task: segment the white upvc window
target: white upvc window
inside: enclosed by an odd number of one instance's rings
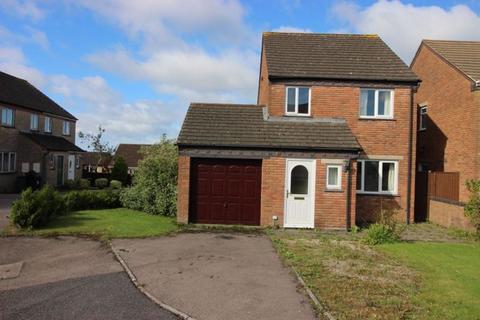
[[[376,194],[381,194],[396,195],[398,192],[398,161],[384,160],[358,160],[357,167],[357,193]]]
[[[311,91],[309,87],[286,87],[285,111],[286,115],[307,116],[311,115]]]
[[[326,174],[326,186],[327,190],[341,190],[342,165],[327,165]]]
[[[14,110],[10,108],[3,107],[1,110],[1,124],[2,126],[6,126],[13,127],[14,125]]]
[[[70,122],[68,121],[63,121],[63,127],[62,134],[65,135],[70,135]]]
[[[52,131],[52,120],[51,118],[46,116],[44,119],[44,132],[47,133],[51,133]]]
[[[360,118],[375,119],[392,119],[394,112],[394,91],[389,89],[360,89]]]
[[[14,152],[0,152],[0,173],[11,173],[16,171],[16,153]]]
[[[30,130],[37,131],[39,127],[39,115],[37,114],[31,114],[30,117]]]
[[[423,131],[427,129],[427,119],[428,107],[426,106],[422,106],[419,111],[419,131]]]

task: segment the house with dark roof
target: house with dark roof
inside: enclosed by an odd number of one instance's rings
[[[40,175],[43,183],[47,183],[56,186],[62,185],[68,180],[72,180],[81,177],[80,156],[83,150],[75,145],[75,127],[77,119],[71,114],[48,97],[27,81],[0,71],[0,192],[11,192],[18,191],[22,184],[20,179],[28,172],[33,171]]]
[[[413,221],[413,211],[416,118],[413,95],[420,80],[389,47],[376,35],[285,33],[263,33],[257,104],[251,105],[196,103],[190,105],[177,141],[179,150],[178,201],[177,219],[180,223],[237,224],[305,228],[347,229],[356,224],[373,221],[382,209],[394,210],[405,223]]]
[[[415,96],[418,120],[417,135],[417,195],[415,211],[416,219],[421,221],[426,219],[443,225],[465,228],[469,225],[464,215],[462,203],[468,201],[469,193],[464,183],[470,179],[480,179],[480,42],[466,41],[422,40],[410,68],[421,77],[422,81]],[[445,181],[436,180],[428,192],[428,172],[435,173],[437,177],[446,176]],[[427,197],[429,192],[433,197]]]
[[[122,157],[125,161],[128,167],[128,174],[133,175],[135,171],[138,167],[139,163],[144,157],[143,153],[141,152],[142,148],[151,146],[147,144],[128,144],[122,143],[118,145],[118,146],[115,152],[114,158]]]

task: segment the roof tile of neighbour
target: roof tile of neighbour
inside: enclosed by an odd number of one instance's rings
[[[278,149],[351,151],[361,149],[355,137],[346,123],[343,119],[313,119],[286,117],[269,117],[265,108],[257,105],[205,104],[191,104],[187,114],[177,141],[178,146],[255,148]]]
[[[148,144],[119,144],[119,145],[115,153],[115,157],[117,157],[121,156],[125,161],[128,167],[132,168],[138,167],[138,165],[139,161],[143,159],[143,155],[140,151],[142,147],[149,146]]]
[[[86,152],[82,154],[82,164],[87,165],[107,167],[110,163],[112,159],[112,157],[109,153],[105,152],[102,153],[98,152]]]
[[[474,81],[480,81],[480,41],[457,41],[435,40],[423,40],[424,45],[425,44],[446,60],[452,64],[462,72]]]
[[[47,113],[63,117],[68,119],[77,120],[74,116],[60,106],[55,102],[40,91],[27,81],[0,71],[0,103],[6,104],[10,104],[27,108],[33,110]]]
[[[416,82],[420,80],[397,55],[376,35],[327,34],[305,33],[285,33],[267,32],[262,35],[269,78],[287,78],[360,80]]]
[[[22,132],[23,136],[24,135],[35,143],[51,151],[66,151],[81,152],[85,152],[83,150],[71,142],[66,139],[62,137],[46,134]]]

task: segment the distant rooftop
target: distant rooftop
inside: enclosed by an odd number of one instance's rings
[[[263,37],[263,42],[269,78],[333,79],[354,80],[392,81],[405,82],[418,82],[419,78],[409,68],[385,43],[378,35],[331,34],[264,32]]]

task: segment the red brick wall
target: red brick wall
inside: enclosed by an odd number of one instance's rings
[[[262,160],[262,171],[261,220],[261,225],[264,226],[273,225],[273,216],[277,215],[279,219],[277,223],[279,226],[283,226],[285,190],[285,168],[286,162],[284,158],[271,158]]]
[[[190,178],[190,157],[186,156],[179,156],[178,161],[178,171],[177,194],[177,221],[180,223],[188,223],[189,198]]]
[[[381,206],[388,205],[401,212],[404,221],[406,216],[407,202],[408,166],[409,121],[411,104],[411,86],[394,86],[394,120],[371,120],[359,119],[360,86],[347,86],[339,84],[311,85],[311,112],[313,117],[339,117],[345,119],[367,156],[394,156],[399,158],[398,196],[394,197],[382,196],[358,196],[357,207],[357,221],[367,220],[380,210]],[[268,105],[270,115],[281,116],[285,114],[285,89],[286,83],[276,82],[270,85],[270,93]],[[410,218],[413,222],[414,192],[415,147],[416,143],[414,133],[412,145],[412,166]],[[414,116],[413,128],[416,128],[416,116]],[[391,84],[382,87],[392,88]]]
[[[467,217],[465,217],[464,211],[464,207],[460,205],[443,202],[434,200],[429,200],[429,221],[436,224],[446,227],[453,227],[465,230],[474,231],[475,229]]]
[[[257,103],[261,105],[267,105],[269,101],[269,88],[270,82],[268,78],[268,73],[266,61],[265,57],[265,53],[266,52],[262,51],[261,64],[260,69],[259,84],[258,99]]]
[[[438,56],[427,46],[423,44],[412,66],[413,70],[422,80],[415,98],[416,104],[428,103],[428,121],[426,131],[418,132],[418,161],[429,165],[428,169],[435,171],[460,171],[460,201],[465,201],[469,198],[464,182],[468,179],[479,179],[480,163],[477,155],[480,150],[479,127],[479,118],[480,98],[475,103],[475,95],[479,96],[480,92],[471,92],[472,82]]]

